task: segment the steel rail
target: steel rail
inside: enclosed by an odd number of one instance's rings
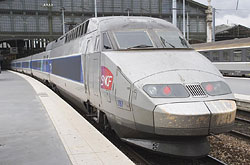
[[[210,155],[208,155],[207,158],[211,160],[215,163],[219,165],[228,165],[226,163]]]
[[[234,130],[230,131],[229,133],[236,135],[240,137],[242,137],[249,140],[250,139],[250,135],[244,133]]]
[[[235,119],[239,121],[240,121],[250,124],[250,120],[244,119],[245,118],[236,117]]]

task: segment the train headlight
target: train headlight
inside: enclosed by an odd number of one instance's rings
[[[223,95],[232,93],[232,92],[229,87],[225,82],[219,81],[215,81],[217,82],[206,82],[202,83],[202,87],[205,89],[208,94],[212,96]]]
[[[150,97],[157,98],[185,98],[189,97],[189,93],[187,91],[184,87],[183,85],[179,84],[170,84],[166,85],[158,84],[146,85],[143,88],[143,89]]]

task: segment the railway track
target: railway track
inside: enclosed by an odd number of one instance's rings
[[[235,124],[234,128],[230,133],[237,136],[244,138],[248,140],[250,140],[250,113],[249,111],[241,110],[237,110],[237,115],[235,119]]]
[[[236,117],[236,120],[239,121],[244,122],[248,124],[250,124],[250,120],[244,118]]]
[[[139,147],[131,146],[124,142],[120,139],[111,131],[107,131],[105,130],[84,113],[76,106],[71,102],[65,98],[61,96],[62,98],[70,104],[86,119],[108,139],[120,150],[126,155],[137,165],[171,165],[175,164],[182,165],[226,165],[226,164],[219,160],[211,156],[207,156],[202,158],[194,159],[189,159],[170,157],[171,156],[157,154],[141,148]]]
[[[174,157],[169,157],[171,156],[157,154],[141,148],[139,147],[131,146],[124,142],[113,133],[115,132],[104,130],[102,126],[101,128],[96,122],[94,122],[92,118],[88,116],[80,109],[73,103],[66,98],[59,94],[61,93],[57,93],[57,94],[70,104],[74,109],[86,119],[108,139],[120,150],[126,155],[137,165],[171,165],[175,164],[182,165],[228,165],[220,160],[209,155],[205,157],[194,159],[187,159],[179,157],[178,158]]]
[[[208,155],[206,158],[210,161],[211,161],[212,164],[219,165],[228,165],[222,161],[218,159],[213,157],[214,156]]]
[[[231,134],[244,138],[250,140],[250,135],[244,133],[234,130],[230,131]]]

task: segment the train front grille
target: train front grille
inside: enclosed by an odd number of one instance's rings
[[[186,87],[192,96],[197,97],[202,97],[206,96],[206,94],[201,86],[202,85],[197,84],[193,84],[191,85],[186,85]]]

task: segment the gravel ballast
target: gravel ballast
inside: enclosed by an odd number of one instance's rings
[[[230,165],[250,165],[250,141],[236,137],[233,136],[228,134],[222,134],[220,135],[215,136],[217,137],[210,136],[209,139],[211,148],[210,155]]]

